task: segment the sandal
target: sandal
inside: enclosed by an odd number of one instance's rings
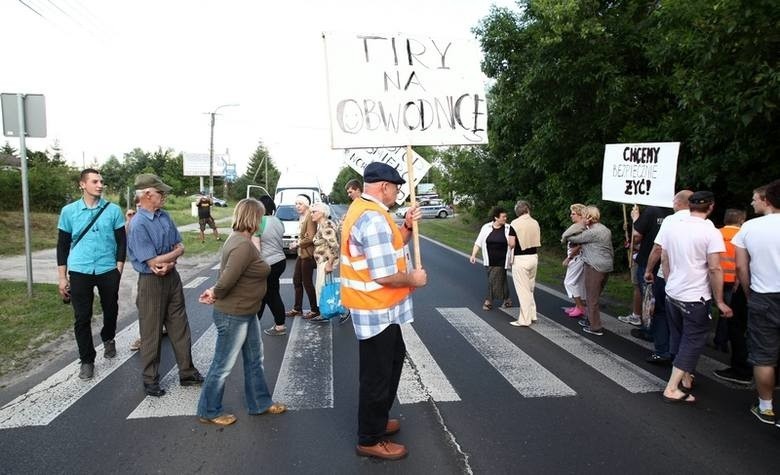
[[[263,414],[279,414],[283,413],[287,411],[287,406],[283,404],[279,403],[273,403]]]
[[[302,315],[302,312],[299,310],[293,309],[288,311],[284,314],[288,317],[294,317]]]
[[[303,317],[304,319],[309,320],[314,319],[312,318],[320,316],[319,312],[310,311],[303,315]]]
[[[507,299],[503,302],[502,307],[503,308],[510,308],[512,307],[512,303],[511,299]]]
[[[325,318],[320,315],[317,315],[308,320],[311,322],[313,322],[320,323],[327,322],[330,320]]]
[[[483,310],[492,310],[493,307],[492,304],[493,303],[485,302],[482,307]]]

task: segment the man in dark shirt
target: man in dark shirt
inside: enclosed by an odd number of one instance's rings
[[[207,224],[212,230],[217,241],[220,241],[220,238],[217,227],[213,218],[211,215],[211,210],[213,203],[210,197],[204,194],[202,194],[197,203],[200,232],[201,243],[205,242],[204,232]]]

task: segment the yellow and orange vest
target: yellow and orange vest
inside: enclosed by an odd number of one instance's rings
[[[377,283],[371,278],[366,258],[361,255],[351,257],[349,249],[350,230],[361,215],[367,211],[375,211],[381,214],[387,221],[392,233],[392,246],[395,252],[396,265],[399,272],[406,272],[407,268],[404,241],[400,231],[387,210],[382,207],[377,203],[363,198],[357,198],[350,206],[342,225],[341,253],[340,266],[341,298],[344,306],[351,309],[374,310],[389,308],[399,303],[411,293],[411,287],[388,287]]]
[[[721,254],[721,266],[723,273],[723,282],[726,284],[733,284],[736,280],[736,254],[735,247],[731,242],[732,239],[740,229],[738,226],[728,225],[719,229],[723,237],[726,251]]]

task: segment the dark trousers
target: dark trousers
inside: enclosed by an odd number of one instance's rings
[[[748,361],[748,350],[746,341],[747,325],[747,300],[741,285],[731,293],[731,300],[726,302],[733,309],[733,316],[728,319],[723,319],[726,321],[728,338],[731,348],[731,367],[739,374],[746,377],[751,377],[753,373],[752,366]]]
[[[93,314],[94,288],[97,287],[103,312],[103,325],[100,335],[103,342],[113,340],[115,336],[118,312],[118,294],[121,275],[117,268],[102,274],[84,274],[71,271],[69,277],[71,300],[74,311],[74,331],[79,352],[80,362],[85,363],[94,363],[96,355],[92,337],[91,322]]]
[[[285,308],[280,293],[280,278],[286,268],[286,258],[270,266],[271,271],[267,279],[266,286],[266,292],[263,298],[260,309],[257,314],[259,320],[262,316],[267,305],[273,314],[275,324],[281,326],[285,324]]]
[[[143,384],[159,383],[159,369],[162,334],[162,328],[165,324],[173,348],[179,372],[180,379],[190,378],[197,373],[197,369],[193,366],[191,352],[191,338],[181,280],[178,271],[174,270],[170,273],[162,277],[151,274],[139,274],[137,298],[137,303],[141,344],[140,352],[143,366]]]
[[[666,300],[666,308],[670,330],[670,352],[675,355],[673,362],[673,366],[686,372],[693,373],[696,367],[699,358],[705,346],[710,329],[710,311],[711,301],[684,302],[673,299],[667,295]]]
[[[653,285],[653,294],[655,299],[655,303],[653,317],[651,325],[651,335],[653,336],[654,350],[655,354],[664,358],[671,358],[669,341],[670,339],[670,333],[666,306],[665,279],[656,276]]]
[[[303,258],[299,256],[296,260],[293,278],[293,282],[295,293],[294,309],[299,311],[302,310],[303,291],[305,290],[309,300],[310,306],[312,312],[319,312],[315,289],[313,281],[313,274],[316,264],[313,257]]]
[[[358,434],[359,444],[365,446],[376,445],[384,436],[389,413],[396,396],[406,351],[406,349],[399,324],[392,324],[379,334],[371,338],[359,341],[359,389]]]

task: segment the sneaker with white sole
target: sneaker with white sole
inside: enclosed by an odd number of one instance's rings
[[[641,317],[636,315],[630,314],[632,315],[619,316],[617,317],[619,321],[628,324],[638,327],[642,325]]]
[[[761,410],[758,404],[751,406],[750,412],[760,421],[767,424],[776,424],[775,415],[773,409],[769,409]]]
[[[584,326],[583,329],[584,332],[593,335],[599,336],[603,336],[603,329],[593,329],[589,326]]]

